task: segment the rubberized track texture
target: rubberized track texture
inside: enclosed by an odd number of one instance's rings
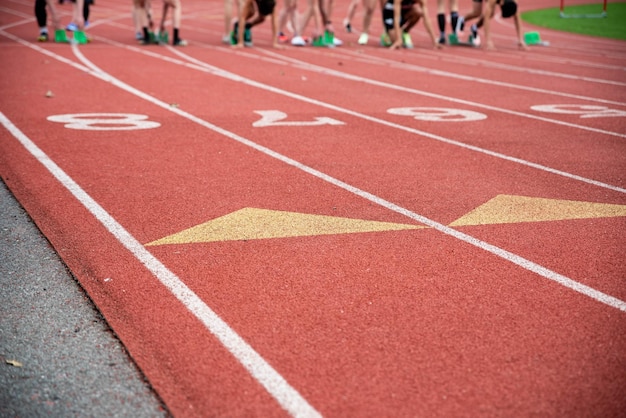
[[[189,46],[137,45],[128,1],[98,2],[92,9],[89,44],[38,43],[31,1],[11,0],[0,7],[0,88],[0,175],[80,282],[174,416],[327,416],[331,417],[432,416],[519,416],[618,417],[626,412],[626,241],[626,43],[540,30],[550,45],[518,50],[512,22],[495,16],[492,25],[496,50],[445,47],[434,51],[421,23],[412,31],[415,48],[392,51],[373,44],[357,45],[358,32],[335,31],[345,44],[336,48],[271,48],[269,22],[253,28],[254,47],[238,49],[221,43],[224,28],[223,1],[183,0],[181,35]],[[531,0],[520,3],[521,10],[544,7],[543,1]],[[63,21],[71,17],[71,5],[57,5]],[[333,6],[338,20],[349,3],[343,0]],[[371,34],[383,30],[376,11]],[[470,11],[471,1],[460,0],[460,12]]]

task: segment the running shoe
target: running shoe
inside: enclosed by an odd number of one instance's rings
[[[476,32],[476,35],[470,35],[469,39],[469,43],[477,47],[481,45],[481,40],[478,34]]]
[[[252,47],[253,45],[252,39],[251,30],[250,28],[245,28],[244,31],[244,45],[248,47]]]
[[[408,49],[412,49],[414,47],[412,39],[409,33],[407,32],[403,32],[402,36],[403,46]]]
[[[235,46],[238,42],[238,33],[239,27],[238,22],[235,22],[233,26],[233,31],[231,32],[230,39],[230,43]],[[251,29],[249,28],[245,28],[244,31],[243,41],[245,46],[249,47],[253,46],[252,40]]]
[[[361,45],[365,45],[368,43],[368,39],[369,37],[367,33],[362,33],[359,38],[358,40],[358,44]]]
[[[71,22],[66,26],[66,30],[68,31],[72,31],[73,32],[79,30],[78,26],[73,22]],[[85,21],[84,24],[84,29],[87,29],[89,26],[89,21]]]
[[[480,38],[478,34],[478,29],[476,25],[474,23],[471,28],[471,33],[469,38],[469,42],[473,45],[476,46],[480,46],[481,40],[480,42]]]
[[[344,18],[343,24],[347,32],[350,33],[352,32],[352,29],[350,21],[346,18],[345,20]]]
[[[279,43],[286,43],[289,41],[289,37],[282,32],[279,32],[278,36],[277,37]]]
[[[46,42],[49,40],[48,33],[47,31],[41,31],[37,39],[38,42]]]
[[[475,37],[474,38],[478,36],[478,29],[476,24],[475,24],[471,26],[470,30],[471,36]]]
[[[304,39],[302,36],[296,36],[292,38],[291,43],[294,46],[305,46],[306,44],[305,40]]]
[[[384,32],[386,33],[381,34],[380,42],[381,46],[388,47],[392,45],[392,43],[388,33]]]
[[[230,34],[230,42],[232,45],[236,45],[238,42],[238,22],[235,22],[233,25],[233,29]]]

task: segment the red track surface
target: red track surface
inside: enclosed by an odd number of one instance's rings
[[[37,44],[31,1],[6,1],[0,12],[1,101],[0,174],[80,281],[174,416],[261,416],[302,415],[351,416],[623,416],[626,406],[626,243],[626,43],[539,30],[552,46],[517,51],[510,21],[494,23],[496,51],[449,47],[431,51],[421,23],[414,33],[415,50],[392,51],[356,44],[357,34],[338,33],[346,45],[333,49],[301,48],[269,49],[269,24],[254,30],[256,48],[235,50],[221,44],[222,2],[184,0],[183,36],[191,42],[187,48],[136,45],[127,1],[98,2],[92,10],[91,45]],[[102,129],[70,129],[50,116],[81,114],[139,114],[160,125],[149,129],[114,130],[121,125],[98,124]],[[227,215],[235,220],[223,232],[243,231],[239,239],[157,245],[154,241]],[[440,108],[479,113],[480,120],[450,121],[415,119],[416,108]],[[544,199],[506,200],[477,224],[449,225],[500,195]],[[286,122],[310,122],[325,116],[342,124],[258,126],[262,111],[283,111]],[[389,222],[421,228],[339,233],[350,220]],[[330,215],[330,234],[290,232],[307,223],[306,215]],[[276,211],[266,226],[240,216],[245,207]],[[348,3],[338,0],[334,12],[339,23]],[[535,0],[522,2],[522,11],[545,5]],[[257,228],[275,238],[249,239]],[[537,105],[579,113],[552,113]],[[373,34],[381,30],[377,11]],[[470,2],[461,0],[461,11],[469,10]],[[599,106],[589,114],[579,106]]]

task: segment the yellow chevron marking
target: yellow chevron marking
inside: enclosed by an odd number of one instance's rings
[[[381,231],[402,230],[425,228],[424,226],[344,218],[251,208],[245,208],[240,210],[146,244],[146,246],[238,240],[247,240],[335,234],[357,233]]]
[[[610,204],[529,197],[505,195],[499,195],[453,222],[450,226],[482,225],[495,224],[547,221],[626,216],[626,205]]]

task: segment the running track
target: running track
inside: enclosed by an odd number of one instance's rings
[[[0,174],[96,304],[174,416],[622,416],[626,410],[626,100],[626,43],[539,30],[550,46],[517,51],[510,21],[494,21],[496,52],[464,48],[430,49],[421,23],[414,34],[415,50],[389,51],[375,45],[357,46],[358,34],[345,34],[339,25],[348,2],[336,1],[336,31],[346,44],[339,48],[269,49],[269,24],[254,30],[255,47],[237,51],[220,43],[223,28],[222,1],[184,0],[182,36],[191,43],[187,48],[136,45],[128,1],[100,1],[93,7],[90,45],[37,44],[32,1],[6,0],[0,7],[1,113]],[[546,6],[538,0],[522,3],[522,11]],[[64,24],[69,22],[70,5],[61,6]],[[378,11],[372,34],[381,33]],[[461,11],[469,10],[470,1],[461,0]]]

